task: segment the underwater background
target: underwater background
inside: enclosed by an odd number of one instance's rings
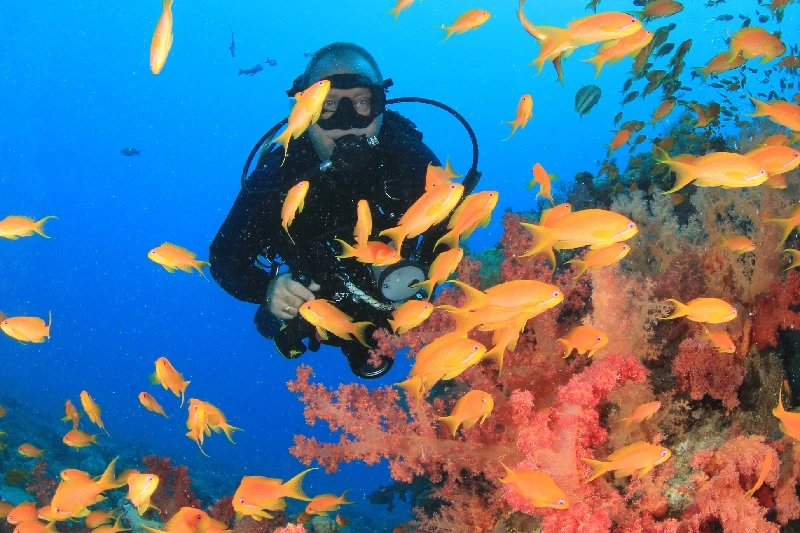
[[[187,466],[203,508],[234,492],[243,475],[288,479],[307,468],[288,452],[298,434],[336,441],[325,422],[308,427],[298,395],[286,390],[300,363],[313,367],[313,381],[332,388],[355,381],[341,353],[329,348],[286,361],[252,325],[255,306],[234,300],[212,281],[180,272],[170,275],[146,257],[149,250],[167,240],[187,247],[202,259],[238,193],[243,162],[260,135],[288,114],[291,104],[284,92],[306,65],[305,54],[337,40],[361,44],[375,56],[385,77],[395,80],[388,97],[417,96],[438,100],[458,110],[475,130],[480,148],[480,190],[498,190],[500,197],[491,224],[468,239],[469,251],[495,250],[504,234],[503,212],[528,213],[530,221],[551,204],[526,188],[536,161],[560,178],[553,184],[555,202],[607,209],[618,194],[646,203],[630,186],[647,191],[649,173],[665,173],[650,157],[625,180],[625,168],[632,156],[649,154],[655,139],[673,135],[682,152],[696,153],[712,136],[716,147],[745,152],[769,134],[788,133],[764,119],[747,118],[753,107],[747,96],[771,91],[791,102],[800,87],[797,69],[749,61],[751,85],[733,90],[712,88],[689,74],[722,50],[746,17],[771,32],[781,30],[788,57],[799,43],[800,4],[788,3],[781,20],[755,0],[685,1],[681,13],[647,22],[648,30],[675,23],[667,41],[676,45],[692,38],[676,98],[705,105],[726,95],[739,107],[707,128],[694,127],[683,102],[661,123],[643,128],[648,139],[629,153],[627,145],[613,154],[621,174],[615,181],[599,176],[615,128],[614,115],[647,122],[662,99],[662,89],[621,107],[623,83],[631,76],[632,59],[606,66],[596,81],[587,60],[594,47],[582,47],[565,60],[562,86],[549,62],[539,76],[530,65],[539,45],[519,24],[516,2],[491,0],[480,5],[444,0],[416,2],[393,21],[390,1],[219,2],[175,0],[174,43],[163,71],[155,77],[147,66],[150,40],[161,9],[160,2],[3,2],[0,17],[0,215],[51,216],[44,238],[0,239],[0,309],[6,316],[53,316],[51,338],[42,344],[23,344],[3,335],[0,339],[0,405],[9,411],[0,420],[9,447],[0,453],[0,473],[31,470],[37,460],[20,457],[14,450],[25,441],[44,449],[50,478],[64,468],[85,468],[96,475],[118,454],[120,468],[143,468],[135,461],[154,454]],[[307,494],[348,492],[352,505],[342,509],[354,531],[390,531],[413,518],[410,504],[396,501],[394,508],[370,503],[369,495],[392,482],[385,460],[371,468],[358,461],[341,465],[334,475],[316,469],[303,482]],[[184,434],[185,409],[174,396],[147,381],[159,356],[166,356],[191,383],[186,396],[214,402],[241,431],[234,434],[235,445],[216,434],[205,442],[206,458]],[[435,153],[462,173],[470,166],[471,147],[464,129],[446,112],[420,104],[399,104],[392,108],[414,120]],[[79,392],[87,389],[102,409],[106,430],[98,446],[74,450],[59,442],[69,426],[60,421],[68,397],[77,405]],[[582,1],[530,0],[523,8],[529,20],[558,27],[592,13]],[[441,42],[445,33],[436,27],[477,6],[493,14],[483,26]],[[402,355],[387,376],[361,385],[375,390],[404,380],[413,362]],[[533,95],[533,119],[506,141],[520,96]],[[575,93],[592,83],[603,91],[597,106],[581,117],[575,109]],[[762,195],[781,194],[780,207],[799,201],[796,170],[786,190],[760,189]],[[169,419],[145,411],[136,397],[147,390],[164,406]],[[26,482],[0,481],[0,500],[18,500]],[[629,1],[602,0],[597,12],[642,10]],[[646,278],[664,269],[636,269],[647,261],[637,260],[625,267]],[[592,174],[594,186],[588,189],[573,178],[582,171]],[[692,216],[687,199],[674,219],[684,224]],[[689,238],[698,249],[712,251],[711,238]],[[236,74],[268,59],[263,71],[251,76]],[[736,212],[738,195],[756,194],[733,188],[729,208]],[[290,502],[288,517],[302,512],[301,502]],[[135,146],[140,156],[124,157],[119,150]],[[667,70],[671,54],[651,61]],[[510,508],[487,499],[499,516]],[[492,531],[473,524],[461,526],[463,531]],[[785,280],[777,267],[763,276]],[[776,390],[762,389],[774,407]],[[634,246],[631,255],[649,253],[650,248]],[[716,404],[704,408],[726,413],[726,407]],[[789,207],[771,213],[788,218]],[[236,56],[228,50],[234,31]],[[429,525],[406,531],[437,531]],[[781,77],[794,88],[780,90]],[[495,479],[503,472],[495,462]]]

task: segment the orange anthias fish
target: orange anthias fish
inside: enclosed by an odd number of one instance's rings
[[[748,497],[753,495],[763,484],[772,468],[774,458],[773,455],[774,451],[770,450],[765,454],[762,464],[762,467],[759,476],[756,481],[753,487],[744,494]]]
[[[402,334],[420,325],[430,316],[434,309],[434,305],[426,300],[409,300],[396,309],[393,314],[393,318],[388,320],[395,334]]]
[[[46,524],[41,523],[37,520],[32,521],[27,521],[19,523],[14,529],[14,533],[59,533],[54,521]],[[41,515],[39,518],[45,519]]]
[[[112,511],[92,510],[85,520],[86,527],[90,529],[94,529],[102,525],[110,522],[116,519],[116,511]]]
[[[449,26],[442,25],[436,26],[448,31],[442,42],[447,41],[455,32],[460,34],[479,27],[489,20],[491,14],[487,11],[478,9],[474,9],[466,12],[461,15]]]
[[[554,203],[551,191],[552,187],[551,180],[555,179],[557,176],[548,173],[540,163],[536,163],[532,169],[532,180],[528,183],[527,188],[531,189],[534,185],[539,184],[540,188],[535,197],[538,198],[541,196],[549,200],[552,206]]]
[[[510,139],[516,132],[519,127],[524,128],[527,124],[528,120],[533,118],[532,109],[533,111],[533,100],[530,94],[524,94],[520,99],[517,107],[515,119],[509,122],[504,122],[504,124],[509,124],[512,129],[510,135],[505,140]]]
[[[181,397],[181,408],[184,403],[186,389],[191,382],[183,379],[182,374],[177,371],[167,358],[162,356],[155,361],[155,372],[150,378],[151,383],[156,384],[160,384],[165,390],[169,390],[177,397]]]
[[[282,206],[281,215],[282,226],[293,243],[295,243],[289,232],[289,227],[292,223],[297,213],[303,212],[305,198],[310,186],[309,181],[301,181],[291,188],[288,192]]]
[[[636,224],[623,215],[610,211],[595,209],[587,209],[567,214],[548,227],[525,223],[521,223],[534,235],[535,245],[522,256],[527,257],[542,253],[547,255],[552,265],[556,264],[554,250],[572,249],[585,246],[589,246],[593,249],[603,248],[617,242],[623,242],[634,236],[638,230]]]
[[[127,480],[128,487],[128,498],[137,509],[138,513],[142,516],[149,507],[158,510],[150,501],[152,495],[157,488],[160,480],[157,475],[148,473],[130,475]]]
[[[41,457],[45,450],[39,448],[33,445],[28,443],[24,443],[18,447],[17,451],[21,455],[28,458],[32,458]]]
[[[311,515],[327,516],[328,512],[338,511],[341,505],[355,503],[346,500],[346,493],[350,491],[347,489],[339,497],[334,494],[326,494],[315,496],[306,506],[305,512]]]
[[[161,266],[170,273],[174,273],[178,269],[190,274],[194,268],[205,278],[205,275],[201,269],[205,266],[210,266],[210,263],[196,259],[196,254],[185,248],[166,242],[160,246],[153,249],[148,253],[148,258]]]
[[[769,175],[780,175],[792,171],[800,166],[800,151],[788,146],[766,146],[749,152],[744,155],[766,170]]]
[[[731,251],[740,254],[750,252],[756,249],[756,244],[750,239],[745,236],[736,236],[728,238],[721,237],[717,246],[726,248]]]
[[[458,400],[452,410],[450,415],[445,417],[439,417],[438,420],[446,424],[450,429],[453,437],[455,437],[460,425],[467,429],[478,423],[482,424],[491,413],[494,406],[494,401],[492,396],[488,393],[478,390],[471,390]]]
[[[370,264],[376,267],[386,266],[397,263],[401,260],[401,256],[399,252],[390,245],[379,241],[372,241],[364,245],[353,247],[339,239],[335,239],[342,247],[342,254],[336,257],[341,259],[348,258],[354,258],[361,263]]]
[[[736,308],[724,301],[716,298],[697,298],[685,304],[673,299],[666,300],[675,306],[674,312],[663,320],[667,320],[684,317],[696,322],[715,324],[727,322],[736,318],[738,315]]]
[[[101,407],[97,405],[87,391],[83,390],[80,394],[81,403],[84,410],[91,422],[92,422],[105,431],[110,438],[110,436],[105,428],[101,418]]]
[[[778,225],[782,231],[782,235],[777,247],[779,251],[792,232],[800,223],[800,206],[797,206],[792,212],[789,218],[785,219],[769,218],[765,219],[764,222],[773,223]]]
[[[163,407],[147,392],[141,392],[138,396],[140,403],[148,410],[155,413],[160,414],[167,418],[169,418],[164,411]]]
[[[754,187],[763,184],[769,177],[765,169],[743,155],[727,152],[716,152],[701,157],[692,163],[681,162],[671,157],[657,146],[654,150],[655,156],[658,161],[667,165],[676,173],[676,180],[674,186],[663,194],[672,194],[692,182],[701,187],[716,187],[735,188]]]
[[[651,42],[654,36],[653,32],[642,28],[633,34],[618,40],[613,40],[601,42],[597,50],[596,55],[583,61],[590,63],[595,67],[595,79],[598,78],[602,69],[606,64],[612,65],[626,57],[632,57],[637,54]]]
[[[371,212],[368,201],[361,199],[357,205],[357,221],[353,235],[357,245],[366,245],[369,241],[372,231],[373,226]]]
[[[647,3],[644,10],[635,14],[639,15],[645,21],[671,16],[681,12],[685,8],[681,3],[674,0],[654,0],[648,3]]]
[[[572,47],[583,46],[599,42],[625,38],[634,34],[642,29],[642,23],[635,17],[629,14],[620,12],[608,12],[592,15],[571,21],[567,23],[567,34]]]
[[[693,70],[700,75],[703,81],[704,81],[711,75],[724,73],[741,67],[747,60],[740,55],[730,60],[728,58],[728,52],[722,52],[713,57],[705,67],[695,67]]]
[[[426,175],[426,192],[431,190],[436,187],[443,184],[449,184],[452,179],[456,179],[461,177],[461,175],[455,172],[450,163],[448,158],[444,167],[437,166],[430,163],[427,168]]]
[[[581,355],[588,352],[587,358],[590,358],[600,349],[608,343],[608,338],[605,333],[591,326],[581,325],[573,329],[563,338],[556,339],[565,346],[565,354],[563,358],[569,357],[574,348]]]
[[[674,109],[676,105],[677,99],[670,98],[663,101],[656,109],[650,122],[654,128],[657,123],[661,121],[669,115]]]
[[[493,308],[512,310],[537,310],[543,308],[550,308],[563,299],[563,294],[557,286],[535,280],[514,280],[496,285],[483,292],[457,280],[452,281],[461,289],[465,296],[465,302],[458,308],[446,305],[438,306],[442,309],[452,312],[466,312],[480,309]]]
[[[100,444],[96,441],[99,434],[91,435],[76,429],[72,429],[63,438],[64,444],[77,449],[87,447],[93,444]]]
[[[59,476],[63,481],[80,480],[92,480],[92,476],[88,473],[84,471],[76,469],[65,469],[60,472]]]
[[[413,238],[423,233],[436,224],[443,221],[458,204],[464,192],[463,184],[450,183],[440,187],[435,187],[431,190],[426,192],[408,209],[400,220],[397,227],[382,231],[379,235],[389,237],[393,241],[395,250],[401,250],[403,241],[407,238]]]
[[[202,447],[205,437],[212,434],[207,422],[207,414],[205,402],[195,399],[190,399],[188,409],[188,417],[186,423],[187,431],[186,436],[197,443],[200,450],[203,455],[208,456]]]
[[[413,285],[412,288],[421,288],[425,290],[428,296],[428,301],[433,298],[434,291],[436,286],[447,281],[450,275],[452,275],[458,267],[463,257],[464,251],[460,248],[451,248],[451,249],[438,255],[434,260],[429,268],[427,280]]]
[[[77,409],[69,399],[65,403],[65,417],[61,419],[62,422],[66,422],[71,421],[73,424],[73,429],[77,429],[79,424],[80,416],[81,416]]]
[[[697,119],[695,125],[698,128],[705,128],[711,124],[718,121],[721,108],[718,104],[712,102],[709,106],[702,105],[696,102],[691,102],[689,105],[693,111],[697,114]]]
[[[628,143],[632,135],[631,131],[626,129],[622,129],[617,132],[609,145],[607,145],[608,148],[607,157],[611,157],[614,151],[615,151],[627,143]]]
[[[781,134],[776,134],[770,136],[763,140],[761,144],[764,146],[788,146],[791,144],[791,140],[788,136]]]
[[[370,322],[358,322],[354,323],[352,318],[337,308],[329,301],[322,299],[317,299],[303,303],[299,310],[300,315],[310,323],[315,326],[318,333],[323,340],[327,340],[329,332],[344,340],[356,340],[364,346],[369,347],[365,338],[366,329],[374,324]]]
[[[160,16],[151,41],[150,54],[150,66],[151,72],[155,75],[159,74],[163,67],[166,61],[173,42],[173,34],[172,30],[173,22],[173,18],[171,8],[174,0],[162,0],[162,12]]]
[[[448,224],[448,232],[436,242],[435,247],[444,244],[453,249],[459,247],[461,238],[469,238],[477,227],[485,227],[490,223],[492,212],[496,206],[499,198],[499,193],[495,191],[484,191],[467,196],[455,210]]]
[[[211,530],[212,520],[206,512],[192,507],[182,507],[164,526],[162,530],[155,529],[142,525],[141,527],[149,533],[159,533],[163,532],[174,533],[206,533]]]
[[[0,237],[11,240],[15,240],[21,237],[27,237],[36,233],[46,238],[50,237],[44,233],[43,226],[47,220],[57,218],[54,216],[46,216],[38,221],[24,216],[8,216],[0,222]]]
[[[551,227],[559,220],[572,212],[572,205],[569,203],[564,203],[543,211],[538,225],[546,227]]]
[[[576,266],[576,273],[573,279],[577,279],[588,269],[595,269],[611,265],[620,261],[630,252],[630,246],[624,243],[614,243],[609,246],[600,249],[590,250],[581,260],[575,259],[567,261],[567,264],[572,264]]]
[[[285,498],[291,498],[308,502],[312,500],[303,492],[302,481],[306,474],[316,469],[312,468],[303,471],[285,483],[280,479],[268,478],[260,476],[244,476],[233,496],[232,504],[235,511],[243,516],[250,516],[255,520],[259,521],[263,518],[274,518],[265,510],[272,510],[276,511],[283,510],[286,506]]]
[[[211,429],[216,433],[223,432],[231,443],[234,443],[232,436],[233,431],[243,431],[242,429],[231,425],[227,422],[227,419],[220,409],[208,402],[205,402],[206,412],[206,421],[210,429]]]
[[[653,401],[640,405],[633,410],[630,416],[617,420],[617,423],[624,423],[626,429],[633,422],[640,422],[652,418],[661,406],[661,402],[657,401]]]
[[[701,337],[701,339],[709,340],[716,349],[721,353],[734,353],[736,349],[735,345],[726,330],[722,329],[718,330],[709,330],[705,327],[704,333]]]
[[[774,175],[769,177],[767,181],[765,181],[763,185],[768,188],[777,189],[784,189],[788,188],[788,183],[783,175]]]
[[[753,113],[746,116],[757,117],[767,116],[771,121],[784,126],[796,132],[800,132],[800,106],[780,100],[775,100],[767,103],[750,97],[756,107]]]
[[[296,93],[294,97],[296,102],[289,114],[287,128],[271,142],[281,145],[284,149],[284,163],[288,153],[288,149],[291,139],[296,139],[302,135],[311,124],[315,124],[319,118],[326,98],[330,89],[330,80],[319,80],[304,91]]]
[[[783,385],[781,385],[779,392],[778,405],[772,410],[773,415],[781,421],[779,426],[782,432],[796,440],[800,440],[800,413],[789,412],[784,409],[782,402],[782,393]]]
[[[530,500],[531,504],[537,507],[560,509],[569,509],[569,502],[566,495],[556,484],[550,475],[541,471],[529,468],[519,468],[512,470],[501,462],[506,474],[505,478],[497,480],[504,484],[512,484],[512,488],[517,494]]]
[[[10,510],[6,516],[6,520],[9,524],[14,525],[29,521],[35,521],[38,517],[38,513],[35,502],[23,502]]]
[[[781,42],[779,38],[760,27],[746,27],[739,30],[731,36],[729,49],[727,58],[730,62],[739,55],[748,60],[754,58],[761,57],[761,64],[765,64],[773,60],[786,52],[786,46]]]
[[[0,323],[0,329],[7,335],[17,340],[22,343],[30,342],[35,343],[43,343],[46,338],[50,338],[50,330],[52,323],[52,315],[50,312],[49,317],[49,321],[46,325],[43,319],[36,317],[15,317],[7,318]]]
[[[390,13],[394,13],[394,21],[396,22],[401,12],[409,7],[413,4],[415,0],[398,0],[394,8],[386,12],[386,14]]]
[[[608,472],[615,471],[615,478],[630,476],[637,471],[639,479],[650,472],[654,467],[664,463],[671,457],[671,452],[667,448],[640,441],[615,451],[608,457],[608,461],[599,461],[586,458],[581,459],[591,466],[593,471],[591,477],[586,480],[587,483]]]
[[[51,517],[58,521],[62,521],[87,516],[90,512],[88,507],[96,504],[105,499],[102,495],[104,491],[123,486],[115,480],[114,469],[116,458],[109,463],[105,471],[98,481],[90,479],[78,479],[62,482],[57,488],[51,502]]]

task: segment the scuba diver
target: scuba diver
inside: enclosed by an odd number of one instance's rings
[[[336,258],[343,252],[336,238],[351,242],[357,216],[357,201],[368,200],[373,218],[373,239],[383,230],[395,226],[404,213],[424,192],[428,164],[440,165],[440,161],[422,140],[422,134],[408,118],[385,108],[390,79],[384,80],[375,59],[362,47],[348,43],[334,43],[317,51],[287,94],[291,96],[324,78],[332,83],[318,122],[293,141],[284,162],[284,149],[268,143],[285,123],[285,119],[267,132],[252,150],[242,173],[242,188],[210,248],[210,274],[225,291],[238,299],[260,305],[254,319],[258,332],[273,340],[280,354],[290,359],[319,348],[320,340],[314,327],[297,313],[303,302],[322,297],[355,320],[372,322],[377,327],[388,327],[387,320],[392,311],[409,298],[425,298],[425,294],[410,285],[423,281],[434,256],[434,242],[445,232],[444,223],[403,244],[400,262],[381,269],[349,259]],[[368,347],[332,336],[323,342],[340,348],[355,375],[367,379],[384,375],[392,367],[393,359],[371,360]],[[292,230],[293,244],[281,225],[281,209],[288,190],[302,180],[310,182],[303,212],[293,220]],[[473,142],[473,166],[465,178],[465,189],[471,190],[477,181],[477,145],[472,131],[460,115],[441,103],[409,97],[387,101],[412,101],[431,103],[454,114],[465,126]],[[260,148],[255,168],[249,176],[247,171]],[[369,329],[365,338],[371,339],[373,330]]]

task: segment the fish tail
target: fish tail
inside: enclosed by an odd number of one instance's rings
[[[754,117],[769,116],[771,113],[771,106],[767,103],[759,100],[751,96],[750,98],[756,107],[752,114],[746,114],[746,116]]]
[[[669,166],[671,170],[676,173],[676,181],[672,188],[661,194],[671,194],[681,189],[696,179],[696,176],[694,175],[695,167],[691,165],[672,160],[667,153],[667,152],[657,146],[653,148],[656,160]]]
[[[334,239],[342,245],[343,250],[341,255],[335,256],[340,259],[345,258],[351,258],[356,257],[356,253],[355,249],[344,241],[340,239]]]
[[[454,229],[449,232],[438,240],[435,245],[434,249],[438,247],[440,244],[444,244],[451,249],[459,248],[460,235]]]
[[[571,260],[566,263],[575,265],[576,269],[576,272],[572,279],[577,279],[585,273],[588,268],[586,261],[578,260]]]
[[[689,307],[674,299],[667,299],[667,302],[671,303],[676,307],[672,314],[663,319],[666,320],[673,319],[683,317],[689,314]]]
[[[211,266],[210,262],[204,261],[195,261],[192,263],[192,267],[195,268],[208,282],[208,279],[204,273],[202,269],[204,268],[202,267],[209,267]]]
[[[393,242],[394,246],[397,251],[401,250],[402,244],[406,236],[402,227],[398,226],[396,227],[385,230],[380,233],[380,236],[385,236],[390,238]]]
[[[351,333],[359,343],[368,348],[370,348],[369,344],[367,344],[365,337],[366,333],[366,329],[370,326],[374,326],[373,322],[368,322],[359,322],[353,323],[354,329]]]
[[[510,469],[501,461],[500,462],[501,466],[504,468],[506,476],[505,478],[498,479],[498,481],[505,484],[508,483],[513,483],[517,481],[517,477],[515,472]]]
[[[48,313],[48,317],[49,319],[48,324],[46,328],[46,335],[49,339],[50,335],[50,331],[52,323],[52,313],[50,310]]]
[[[439,421],[447,425],[453,437],[455,437],[457,433],[458,429],[461,424],[461,421],[457,419],[451,415],[452,416],[440,417],[438,419]]]
[[[407,394],[415,399],[415,404],[418,408],[420,403],[423,385],[422,380],[419,376],[414,376],[402,382],[396,384],[396,386],[401,388],[406,391]]]
[[[565,354],[561,357],[565,359],[570,356],[574,348],[566,339],[560,338],[555,341],[560,343],[564,346],[565,350]]]
[[[96,483],[97,487],[101,489],[101,492],[114,488],[118,488],[122,486],[117,480],[114,471],[116,462],[118,458],[114,458],[108,465],[101,477]]]
[[[286,157],[288,154],[288,149],[289,143],[292,137],[292,130],[287,127],[279,136],[271,142],[281,145],[284,149],[284,157],[281,166],[285,161]]]
[[[454,30],[452,26],[438,25],[433,26],[439,28],[446,30],[447,32],[446,36],[445,37],[441,42],[442,43],[446,41],[455,33],[455,28]]]
[[[499,369],[498,374],[501,374],[503,369],[504,359],[505,346],[496,345],[483,356],[482,360],[490,360],[496,363]]]
[[[486,294],[481,291],[470,286],[458,280],[453,280],[453,283],[461,289],[465,296],[465,303],[464,308],[468,307],[473,309],[485,306],[487,298]]]
[[[503,124],[507,124],[511,126],[512,129],[510,134],[507,138],[503,139],[505,141],[511,138],[516,132],[520,125],[516,120],[508,122],[503,122]]]
[[[616,421],[617,424],[624,423],[624,429],[627,429],[629,426],[632,420],[631,417],[626,417]]]
[[[181,390],[180,389],[181,403],[181,408],[183,407],[185,399],[185,390],[188,386],[190,383],[190,381],[185,381]]]
[[[432,299],[435,288],[436,282],[433,280],[428,280],[411,285],[410,288],[420,288],[426,291],[428,301]]]
[[[545,227],[527,223],[522,223],[522,226],[526,227],[532,234],[536,244],[521,256],[524,257],[534,256],[541,253],[546,254],[554,268],[556,264],[553,248],[555,241],[552,229]]]
[[[173,4],[173,0],[162,0],[162,9],[165,11],[171,10],[171,8]]]
[[[595,79],[598,78],[604,65],[605,65],[605,60],[601,56],[597,55],[589,59],[583,60],[581,62],[586,62],[592,64],[595,69]]]
[[[44,233],[43,227],[45,222],[50,219],[55,219],[58,217],[52,216],[46,216],[34,224],[33,231],[41,236],[47,238],[51,238]]]
[[[782,248],[789,236],[791,234],[795,227],[788,219],[765,219],[764,222],[773,223],[779,226],[781,233],[781,239],[780,239],[776,249],[778,251]]]
[[[609,471],[608,464],[610,463],[586,458],[582,458],[580,459],[588,464],[592,467],[592,474],[590,478],[586,480],[586,483],[590,482],[598,477],[599,477]]]
[[[701,77],[701,78],[704,83],[710,74],[710,73],[707,67],[703,66],[704,67],[693,67],[693,71]]]
[[[230,442],[235,444],[232,438],[233,431],[245,431],[241,428],[239,428],[226,423],[223,423],[220,427]]]
[[[476,326],[478,325],[472,319],[469,313],[465,312],[460,312],[457,308],[453,314],[451,311],[451,315],[455,323],[455,331],[451,333],[453,335],[464,336]]]
[[[338,499],[338,504],[353,504],[354,502],[349,501],[346,499],[346,495],[350,490],[351,489],[346,489],[341,495]]]
[[[404,332],[398,331],[399,327],[396,320],[388,319],[387,321],[395,334],[401,334]]]
[[[310,472],[317,469],[315,468],[312,468],[305,470],[292,478],[282,485],[284,496],[303,501],[312,501],[305,493],[302,487],[303,478]]]

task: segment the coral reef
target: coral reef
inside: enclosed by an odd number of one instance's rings
[[[191,487],[192,482],[186,466],[174,466],[170,458],[151,455],[143,458],[142,462],[148,471],[158,476],[160,480],[158,487],[151,498],[152,503],[159,509],[159,515],[165,523],[182,507],[190,507],[201,508],[200,500],[195,497]]]

